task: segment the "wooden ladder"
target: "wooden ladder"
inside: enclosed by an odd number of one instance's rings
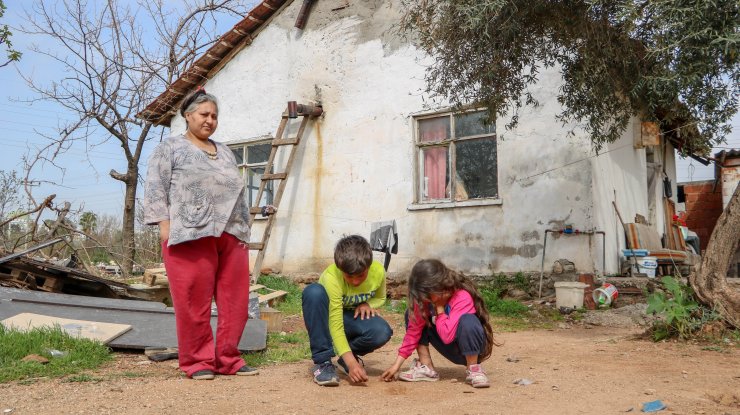
[[[288,176],[294,160],[297,149],[309,120],[319,116],[324,112],[320,106],[298,104],[294,101],[289,101],[286,109],[283,114],[275,136],[271,142],[271,151],[262,175],[258,192],[255,201],[256,206],[250,207],[250,223],[254,224],[256,215],[262,213],[262,208],[258,206],[261,202],[263,193],[267,183],[274,181],[280,181],[274,194],[272,204],[275,208],[275,213],[268,215],[261,241],[249,243],[249,250],[258,250],[259,252],[252,269],[251,278],[252,284],[257,282],[268,243],[281,199],[285,189]],[[284,146],[291,146],[284,172],[277,173],[272,170],[279,149]],[[291,119],[295,119],[303,116],[295,137],[282,138]]]

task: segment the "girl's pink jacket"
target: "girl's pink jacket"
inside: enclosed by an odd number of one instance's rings
[[[446,313],[436,316],[435,321],[436,330],[442,341],[446,344],[453,342],[455,338],[459,321],[463,314],[476,314],[475,306],[471,295],[465,289],[459,289],[451,296],[446,308]],[[398,354],[404,358],[408,358],[417,347],[425,324],[418,307],[414,306],[413,314],[409,319],[408,327],[402,343],[399,349]]]

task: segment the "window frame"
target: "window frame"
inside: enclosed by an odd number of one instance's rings
[[[250,192],[248,180],[248,171],[251,169],[260,168],[264,169],[267,165],[269,159],[259,163],[248,163],[248,148],[252,146],[271,144],[273,138],[269,137],[260,137],[251,139],[231,141],[223,144],[226,144],[232,152],[235,150],[242,149],[242,163],[237,162],[236,166],[242,176],[248,201],[251,208],[252,199]],[[262,197],[270,196],[270,198],[274,197],[274,189],[271,189],[271,193]],[[265,219],[267,217],[261,217],[258,215],[254,218],[258,220]],[[268,199],[267,204],[271,204],[273,202]],[[259,206],[259,201],[256,202]],[[267,184],[270,186],[271,182]]]
[[[455,134],[455,115],[475,112],[486,111],[486,108],[473,107],[460,110],[445,109],[411,114],[412,125],[413,165],[414,170],[413,177],[413,201],[407,206],[408,210],[419,210],[475,206],[502,205],[501,192],[499,187],[498,173],[496,182],[496,195],[491,197],[456,200],[455,195],[457,183],[452,177],[457,170],[457,160],[456,143],[485,138],[492,138],[496,146],[496,167],[498,172],[499,141],[494,122],[494,132],[474,135],[457,138]],[[423,200],[423,148],[446,147],[448,151],[448,173],[450,177],[450,184],[449,197],[444,199],[437,199]],[[429,119],[439,118],[444,116],[449,117],[450,138],[432,142],[421,142],[419,130],[419,121]]]

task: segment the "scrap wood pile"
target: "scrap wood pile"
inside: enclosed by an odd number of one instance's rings
[[[126,291],[128,285],[100,277],[84,270],[68,266],[73,264],[68,261],[56,262],[28,258],[23,256],[0,262],[0,285],[10,287],[54,293],[61,293],[94,296],[108,298],[124,298],[128,296]]]

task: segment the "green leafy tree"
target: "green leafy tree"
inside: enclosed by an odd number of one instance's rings
[[[543,68],[554,68],[562,74],[562,84],[556,93],[563,110],[557,115],[562,121],[584,126],[596,149],[619,138],[633,116],[660,122],[663,128],[679,126],[685,150],[706,149],[722,141],[730,129],[730,120],[737,111],[740,92],[740,3],[735,0],[437,0],[403,0],[406,12],[401,25],[434,60],[426,74],[428,93],[446,98],[458,106],[473,104],[488,107],[490,120],[506,114],[511,120],[507,127],[516,126],[522,106],[539,104],[528,88],[536,83]],[[726,280],[727,269],[740,243],[740,187],[720,217],[710,240],[699,271],[690,275],[689,279],[698,299],[717,311],[731,324],[740,328],[740,292],[728,286]]]
[[[97,215],[92,212],[85,212],[80,216],[79,225],[81,230],[87,234],[91,234],[97,231]]]
[[[423,49],[436,59],[427,72],[428,92],[448,98],[457,105],[482,104],[486,106],[492,119],[506,114],[513,117],[509,127],[517,125],[519,108],[538,103],[527,88],[536,83],[543,68],[556,67],[562,72],[563,84],[557,93],[564,110],[557,116],[564,122],[574,121],[585,126],[597,148],[620,137],[633,115],[664,122],[695,123],[693,146],[703,146],[719,142],[730,131],[729,121],[737,110],[737,97],[740,92],[739,46],[740,6],[736,0],[699,1],[695,0],[652,1],[580,0],[404,0],[406,12],[402,27],[415,35]]]
[[[0,25],[0,46],[4,47],[6,52],[6,59],[4,63],[0,63],[0,68],[4,67],[14,61],[18,61],[21,57],[22,53],[18,51],[13,49],[11,39],[12,33],[7,25]],[[2,0],[0,0],[0,17],[1,19],[4,15],[6,8]]]

